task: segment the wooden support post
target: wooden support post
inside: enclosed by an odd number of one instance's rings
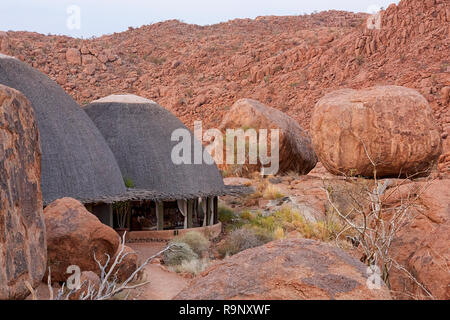
[[[208,197],[205,198],[206,204],[206,213],[205,211],[206,219],[206,225],[209,226],[210,224],[211,211],[210,198]]]
[[[113,206],[112,204],[108,204],[107,206],[108,214],[108,223],[109,221],[108,226],[110,226],[112,229],[114,224],[113,210]]]
[[[214,201],[214,197],[209,197],[209,201],[210,213],[209,224],[210,226],[214,225],[215,218]]]
[[[193,217],[194,201],[192,200],[188,200],[187,207],[187,227],[188,229],[193,227]]]
[[[157,230],[164,230],[164,204],[165,203],[157,201],[159,202],[156,202],[156,206],[157,224]]]
[[[219,222],[218,215],[218,197],[214,197],[214,224],[217,224]]]
[[[193,200],[194,206],[193,213],[194,211],[193,218],[193,224],[196,225],[194,224],[198,223],[198,219],[199,203],[198,198],[197,198]]]
[[[129,211],[127,215],[126,229],[127,228],[129,228],[131,232],[131,226],[132,211],[132,207],[133,203],[131,202],[129,202]]]

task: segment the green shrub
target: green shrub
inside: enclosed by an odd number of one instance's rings
[[[228,233],[232,231],[240,228],[246,225],[246,222],[241,219],[237,218],[237,219],[233,221],[233,223],[224,225],[224,229],[225,233]]]
[[[245,212],[241,214],[241,219],[245,219],[246,224],[253,227],[253,228],[258,235],[263,237],[260,241],[266,241],[266,239],[273,236],[278,239],[282,238],[287,233],[294,231],[298,232],[302,237],[315,239],[325,241],[331,241],[343,228],[342,224],[330,214],[327,214],[327,219],[323,221],[312,222],[307,220],[301,213],[288,206],[286,206],[269,215],[264,215],[260,213],[253,213]]]
[[[254,215],[251,211],[247,210],[246,210],[240,213],[240,219],[245,220],[247,221],[245,222],[248,222],[252,220],[254,216]]]
[[[218,209],[218,214],[219,220],[223,223],[231,223],[236,216],[231,208],[221,205],[220,205]]]
[[[262,228],[254,227],[250,229],[254,232],[254,233],[257,239],[260,244],[257,246],[262,245],[275,240],[276,237],[275,236],[274,230],[270,230]]]
[[[174,238],[171,242],[173,244],[183,243],[188,245],[192,251],[196,253],[198,257],[202,257],[205,252],[207,252],[210,246],[210,241],[201,233],[194,231],[192,231]]]
[[[133,188],[135,187],[134,183],[131,178],[125,177],[123,177],[125,186],[128,188]]]
[[[244,227],[231,231],[222,244],[218,247],[218,251],[221,256],[224,257],[228,255],[233,255],[244,250],[256,247],[263,245],[268,242],[274,240],[273,235],[261,229],[251,228],[247,227]]]
[[[196,259],[198,259],[198,255],[194,252],[188,244],[180,242],[181,243],[175,243],[172,248],[164,252],[163,259],[165,264],[171,266],[181,265],[185,261],[190,261]]]

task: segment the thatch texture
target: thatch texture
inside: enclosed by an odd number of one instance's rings
[[[117,202],[128,201],[170,201],[194,199],[200,197],[224,196],[228,195],[239,196],[251,194],[255,192],[254,188],[245,186],[225,186],[223,190],[217,192],[177,193],[168,193],[142,189],[128,189],[125,193],[115,196],[106,196],[98,198],[86,198],[80,199],[80,202],[85,203],[101,203],[112,204]]]
[[[99,199],[106,196],[112,196],[125,193],[126,190],[121,173],[112,153],[101,134],[88,116],[68,94],[53,81],[43,74],[17,59],[2,55],[0,55],[0,83],[21,91],[30,101],[34,110],[41,140],[42,160],[41,181],[44,204],[47,204],[59,198],[68,197],[79,199]]]
[[[152,190],[161,199],[176,199],[191,198],[203,196],[215,196],[227,193],[220,173],[215,164],[183,164],[177,165],[172,162],[171,155],[173,147],[179,143],[170,139],[174,130],[182,128],[187,130],[186,126],[174,115],[153,101],[144,99],[140,97],[127,95],[128,96],[110,96],[93,102],[85,107],[86,112],[97,126],[115,155],[123,176],[131,180],[136,189]]]

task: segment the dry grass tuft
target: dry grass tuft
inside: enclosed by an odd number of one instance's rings
[[[183,261],[181,264],[169,267],[170,270],[177,273],[187,273],[191,274],[195,276],[201,274],[211,263],[209,259],[205,258],[201,259],[194,259],[187,261]]]
[[[268,184],[265,189],[263,193],[263,198],[267,200],[277,200],[282,198],[285,197],[285,196],[278,187],[272,184]]]

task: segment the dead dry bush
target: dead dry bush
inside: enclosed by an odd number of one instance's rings
[[[125,241],[126,237],[126,232],[122,237],[120,250],[113,259],[106,253],[106,262],[103,264],[98,260],[94,252],[94,257],[100,269],[100,273],[99,282],[95,283],[87,280],[82,282],[77,288],[69,289],[65,282],[55,294],[52,284],[50,267],[47,281],[49,293],[49,300],[81,300],[104,300],[119,299],[128,300],[134,290],[146,285],[150,283],[143,278],[144,268],[154,259],[177,248],[177,244],[173,244],[169,245],[164,249],[147,259],[123,282],[118,282],[118,277],[119,267],[129,253],[124,251],[126,251]],[[37,299],[36,293],[32,287],[28,285],[33,301]],[[137,296],[132,298],[136,300]]]
[[[373,179],[364,179],[347,176],[344,184],[334,185],[330,183],[324,187],[332,212],[338,215],[343,222],[345,227],[338,234],[335,239],[338,246],[342,243],[342,237],[346,237],[361,254],[361,261],[370,267],[375,266],[379,267],[381,271],[381,277],[388,287],[391,288],[389,276],[393,268],[402,272],[424,290],[429,298],[433,298],[430,292],[403,266],[398,263],[392,255],[391,248],[393,242],[400,230],[414,220],[420,210],[418,200],[431,182],[431,178],[426,178],[427,182],[420,187],[411,181],[426,174],[422,172],[404,179],[377,179],[377,164],[372,162],[374,170]],[[399,199],[393,202],[392,198],[398,197],[400,188],[409,184],[408,192]],[[351,237],[346,235],[349,231],[356,236]]]

